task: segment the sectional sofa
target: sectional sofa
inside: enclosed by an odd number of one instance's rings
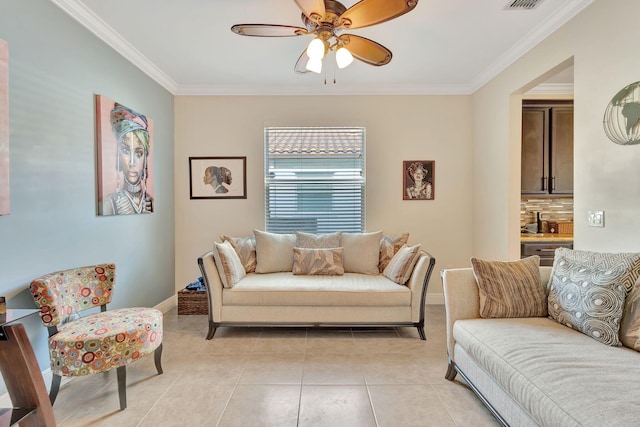
[[[498,268],[488,275],[476,267],[444,270],[441,274],[444,288],[449,362],[446,378],[452,380],[459,374],[504,426],[637,426],[640,422],[640,286],[636,281],[640,270],[640,254],[604,254],[558,249],[553,267],[534,267],[537,273],[537,289],[531,287],[518,297],[511,286],[501,295],[485,293],[487,282],[504,280],[523,283],[513,273],[514,263],[498,263]],[[487,301],[495,307],[501,298],[505,311],[494,316],[486,312]]]
[[[198,258],[198,264],[205,282],[209,307],[209,331],[206,339],[211,339],[219,326],[409,326],[416,327],[421,339],[426,339],[424,327],[425,294],[436,260],[417,245],[407,246],[408,234],[385,236],[382,232],[366,233],[335,233],[320,235],[298,232],[294,234],[274,234],[256,230],[252,236],[236,237],[221,236],[222,242],[215,242],[212,249]]]

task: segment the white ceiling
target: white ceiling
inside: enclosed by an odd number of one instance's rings
[[[376,41],[393,51],[393,59],[387,66],[376,67],[357,61],[345,69],[334,72],[331,61],[325,61],[326,76],[310,73],[303,75],[294,73],[294,64],[312,36],[277,38],[242,37],[229,31],[232,25],[242,23],[263,23],[302,26],[299,7],[291,0],[51,0],[174,94],[289,94],[468,94],[473,92],[586,7],[595,0],[544,0],[533,10],[505,10],[511,0],[421,0],[414,10],[398,18],[375,26],[349,31]],[[346,0],[342,3],[348,8],[357,0]]]

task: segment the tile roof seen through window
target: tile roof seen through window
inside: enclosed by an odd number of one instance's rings
[[[309,155],[361,155],[363,150],[364,128],[347,127],[343,128],[266,128],[269,156]]]

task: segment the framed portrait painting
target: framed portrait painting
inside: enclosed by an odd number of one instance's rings
[[[246,199],[246,157],[189,157],[190,191],[190,199]]]
[[[435,161],[431,160],[411,160],[407,161],[403,161],[403,200],[434,200],[435,190],[435,183],[434,179],[435,169]]]
[[[101,95],[96,95],[96,118],[98,151],[98,214],[106,216],[115,215],[145,214],[154,212],[153,147],[153,121],[143,114]]]
[[[4,40],[0,39],[0,215],[6,215],[10,214],[10,194],[9,171],[9,114],[8,91],[8,43]]]

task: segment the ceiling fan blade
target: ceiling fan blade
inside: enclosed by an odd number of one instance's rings
[[[309,58],[307,54],[306,53],[306,49],[305,49],[300,56],[295,65],[294,69],[296,73],[303,74],[311,72],[306,68]]]
[[[345,28],[352,29],[361,28],[385,22],[400,16],[414,9],[419,0],[362,0],[357,3],[345,11],[338,19],[338,26]]]
[[[231,27],[231,29],[234,33],[245,36],[270,37],[286,37],[303,35],[310,34],[305,28],[293,26],[283,25],[259,24],[239,24]]]
[[[351,53],[353,57],[371,65],[380,66],[388,64],[392,58],[392,52],[385,47],[369,39],[351,34],[343,34],[338,37],[344,45]]]
[[[311,20],[315,22],[319,22],[323,18],[325,14],[325,5],[323,0],[294,0],[305,16],[307,16]]]

